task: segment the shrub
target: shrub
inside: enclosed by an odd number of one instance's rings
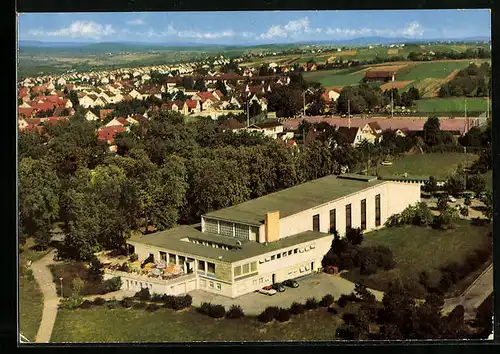
[[[119,301],[112,299],[114,300],[109,300],[106,302],[106,306],[110,309],[115,309],[119,307],[121,305]]]
[[[142,301],[149,301],[151,300],[151,296],[148,288],[142,288],[141,290],[136,293],[134,297],[138,298]]]
[[[163,296],[159,294],[155,293],[154,292],[151,298],[151,301],[156,302],[162,302],[163,300]]]
[[[277,307],[268,307],[258,316],[258,320],[265,323],[271,322],[276,316],[279,310]]]
[[[312,298],[308,298],[306,301],[305,307],[309,310],[316,309],[319,307],[318,301],[313,297]]]
[[[148,306],[147,305],[146,303],[141,301],[142,302],[138,302],[134,304],[133,303],[133,308],[136,309],[144,309]]]
[[[354,293],[355,297],[363,301],[370,303],[374,303],[376,300],[375,295],[370,292],[363,284],[356,284],[355,286]]]
[[[480,263],[485,263],[489,258],[491,254],[490,251],[486,250],[484,250],[478,249],[480,250],[476,250],[475,253]]]
[[[160,307],[156,304],[151,304],[146,307],[146,310],[150,312],[154,312],[158,310],[159,308]]]
[[[104,298],[98,297],[94,299],[93,304],[97,306],[103,306],[106,302],[106,300]]]
[[[336,315],[338,314],[338,310],[336,308],[332,307],[328,307],[327,311],[330,313],[334,314],[332,315]]]
[[[241,318],[244,317],[244,313],[241,307],[241,306],[233,304],[230,308],[226,315],[226,318],[233,319]]]
[[[217,305],[210,305],[209,312],[209,316],[213,318],[221,318],[225,316],[226,312],[226,311],[223,305],[215,304]]]
[[[62,299],[60,303],[59,307],[63,309],[68,309],[70,310],[79,308],[82,304],[83,303],[83,299],[80,297],[76,296],[72,296],[72,297]]]
[[[349,228],[346,230],[346,234],[345,236],[348,241],[353,245],[360,245],[362,242],[364,238],[361,228]]]
[[[93,304],[92,301],[86,300],[84,300],[80,306],[81,309],[87,309],[91,308]]]
[[[360,266],[360,274],[363,275],[370,275],[376,273],[377,269],[377,264],[375,259],[370,256],[366,256],[363,260]]]
[[[303,314],[305,311],[304,305],[300,303],[294,302],[293,302],[289,310],[291,314],[296,315]]]
[[[324,307],[328,307],[334,303],[334,299],[333,295],[329,294],[326,294],[319,303],[320,306]]]
[[[209,315],[210,308],[211,304],[206,302],[203,302],[198,309],[198,312],[203,313],[201,314]]]
[[[113,277],[103,282],[103,286],[106,293],[112,292],[120,290],[122,286],[122,282],[121,277]]]
[[[119,270],[125,272],[129,272],[130,270],[130,268],[127,262],[125,262],[120,266]]]
[[[124,308],[129,308],[133,306],[134,305],[134,301],[130,298],[125,298],[121,300],[120,303]]]
[[[276,314],[275,319],[280,322],[285,322],[289,320],[291,316],[291,315],[288,309],[284,308],[279,308]]]
[[[173,296],[170,301],[171,303],[171,308],[177,311],[188,307],[191,306],[192,301],[192,297],[188,294],[184,296]],[[168,303],[167,301],[166,304]]]
[[[137,261],[138,259],[138,255],[136,253],[132,253],[134,254],[130,255],[130,261],[133,262]]]
[[[355,302],[358,300],[356,296],[352,294],[346,295],[347,294],[342,294],[337,301],[337,304],[338,306],[343,308],[344,307],[349,303],[347,302]]]

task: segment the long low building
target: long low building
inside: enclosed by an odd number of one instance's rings
[[[159,293],[176,294],[199,289],[234,298],[274,283],[320,271],[322,258],[328,251],[333,239],[332,230],[337,230],[342,237],[349,227],[359,227],[367,232],[382,227],[387,218],[420,200],[420,185],[380,180],[376,177],[356,175],[326,176],[325,177],[233,206],[202,215],[199,225],[181,226],[165,231],[147,235],[135,235],[128,242],[132,251],[138,255],[140,260],[159,261],[168,265],[178,265],[189,280],[189,285],[180,277],[178,283],[145,280],[144,285]],[[136,289],[137,280],[122,277],[125,289]]]

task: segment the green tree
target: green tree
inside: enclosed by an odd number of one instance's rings
[[[194,84],[193,89],[197,91],[201,91],[202,92],[207,90],[205,84],[205,83],[203,79],[198,79]]]
[[[432,194],[436,192],[438,190],[437,181],[435,177],[434,176],[430,176],[428,180],[426,181],[424,185],[425,191],[426,191]]]
[[[427,145],[432,146],[441,144],[442,138],[442,134],[441,134],[439,118],[435,116],[428,118],[423,127],[424,131],[424,140]]]
[[[227,90],[226,86],[222,81],[218,80],[216,83],[216,90],[219,90],[225,97],[227,94]]]
[[[59,191],[61,187],[58,176],[47,161],[43,159],[36,160],[29,158],[25,158],[20,161],[19,170],[19,196],[20,218],[20,226],[21,239],[25,239],[28,237],[34,237],[36,244],[43,248],[47,247],[50,241],[52,225],[58,219],[59,213]]]

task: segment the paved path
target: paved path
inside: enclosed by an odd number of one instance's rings
[[[136,292],[128,290],[120,290],[118,291],[117,291],[101,295],[92,295],[84,296],[84,299],[89,300],[93,300],[98,297],[100,297],[106,300],[116,299],[117,300],[121,300],[126,297],[130,297],[134,296]]]
[[[43,308],[42,319],[35,340],[38,343],[49,343],[57,313],[59,301],[56,290],[51,271],[47,266],[54,263],[53,258],[55,254],[55,250],[52,250],[45,256],[39,260],[32,263],[31,267],[34,276],[39,285],[43,295]]]
[[[443,308],[443,313],[450,313],[456,306],[461,305],[465,307],[465,318],[474,318],[476,310],[493,291],[493,264],[491,264],[459,297],[448,299],[445,300],[445,304]]]

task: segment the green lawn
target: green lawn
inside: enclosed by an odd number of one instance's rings
[[[35,261],[46,255],[48,251],[38,251],[33,248],[34,244],[32,240],[28,239],[25,245],[21,248],[20,259],[19,290],[19,314],[20,318],[19,323],[21,333],[27,337],[30,341],[34,340],[41,321],[43,308],[43,296],[36,280],[25,271],[23,272],[25,262],[28,260]]]
[[[396,264],[395,268],[387,271],[379,270],[374,274],[367,276],[362,276],[355,272],[345,273],[345,278],[354,281],[360,281],[367,286],[382,291],[386,290],[389,282],[398,279],[418,283],[419,273],[424,270],[429,272],[431,280],[438,281],[440,273],[439,268],[451,262],[463,263],[468,254],[477,249],[484,249],[487,241],[488,226],[472,226],[469,221],[459,220],[455,229],[444,231],[427,228],[412,226],[397,228],[386,228],[365,234],[364,246],[384,245],[392,250]]]
[[[355,85],[359,84],[360,80],[364,77],[365,72],[357,73],[355,72],[362,70],[364,67],[355,67],[357,68],[338,69],[319,71],[307,72],[303,73],[303,76],[306,81],[313,81],[321,83],[325,87],[338,86]]]
[[[408,177],[426,177],[433,176],[440,180],[446,179],[450,174],[454,172],[460,163],[465,166],[470,166],[478,157],[477,155],[468,153],[428,153],[426,154],[420,154],[405,156],[398,159],[394,160],[392,166],[379,166],[379,174],[383,177],[402,176],[405,172],[408,173]]]
[[[19,309],[20,313],[19,324],[21,333],[27,337],[30,341],[34,341],[37,332],[41,321],[43,308],[43,297],[39,287],[35,279],[26,275],[20,275],[19,290]]]
[[[168,309],[160,308],[157,312],[151,313],[144,310],[119,308],[111,310],[106,308],[93,308],[85,310],[59,310],[51,338],[51,342],[170,342],[193,341],[276,341],[299,340],[334,340],[335,330],[341,319],[327,312],[324,307],[298,316],[293,316],[288,323],[280,323],[275,321],[269,324],[264,324],[251,317],[247,318],[230,320],[222,319],[216,320],[198,313],[194,309],[178,312]]]
[[[420,113],[456,113],[457,115],[464,116],[465,112],[465,99],[467,102],[467,111],[470,116],[485,112],[487,111],[487,101],[485,98],[477,97],[471,98],[456,97],[452,98],[439,98],[423,99],[415,101],[416,110]],[[491,99],[490,101],[490,111],[491,109]]]

